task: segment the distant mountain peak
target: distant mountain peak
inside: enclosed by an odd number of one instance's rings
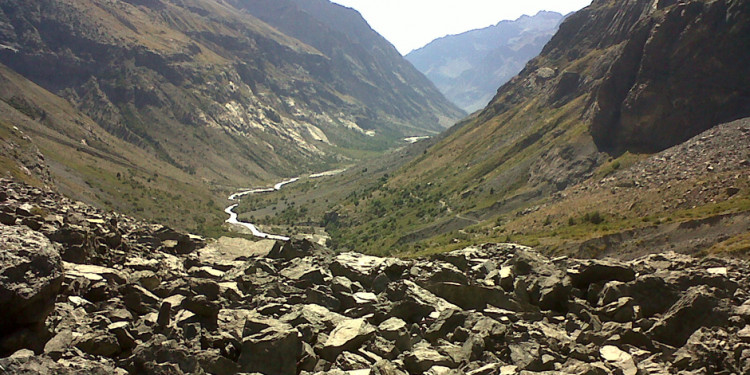
[[[492,26],[440,38],[419,49],[409,53],[406,57],[414,66],[431,79],[446,97],[468,112],[472,112],[484,107],[494,95],[497,89],[520,71],[527,62],[541,51],[545,43],[552,37],[564,16],[558,12],[541,11],[532,16],[524,15],[514,20],[503,20]]]

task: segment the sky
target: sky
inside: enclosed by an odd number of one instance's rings
[[[463,32],[496,24],[503,20],[514,20],[523,15],[533,15],[542,10],[556,11],[563,14],[578,10],[590,4],[592,0],[524,0],[520,1],[502,0],[331,0],[334,2],[358,10],[368,22],[371,27],[387,39],[403,54],[422,47],[433,40],[446,35],[463,33]]]

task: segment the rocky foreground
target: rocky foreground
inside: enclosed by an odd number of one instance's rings
[[[626,263],[605,260],[549,259],[527,247],[510,244],[490,244],[445,254],[429,259],[404,260],[351,253],[335,254],[303,241],[278,244],[264,254],[232,258],[212,250],[199,238],[94,209],[47,192],[2,180],[0,187],[0,374],[295,374],[301,373],[348,374],[746,374],[750,373],[750,268],[746,261],[707,258],[699,259],[673,253],[651,255]]]

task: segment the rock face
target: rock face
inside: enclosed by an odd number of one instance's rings
[[[600,148],[620,152],[624,151],[647,152],[659,151],[680,143],[718,124],[750,115],[750,99],[737,88],[750,85],[750,78],[740,73],[746,69],[745,61],[750,60],[750,3],[743,0],[725,0],[712,2],[692,1],[683,2],[642,0],[631,2],[630,15],[641,14],[636,23],[629,19],[614,17],[612,27],[602,36],[603,40],[621,43],[621,53],[616,57],[598,88],[590,106],[592,113],[591,132]],[[567,24],[565,32],[578,27],[584,30],[590,23],[583,20],[589,15],[585,11]],[[601,11],[595,5],[589,12]],[[564,43],[561,36],[557,42]]]
[[[88,207],[6,180],[0,180],[6,195],[1,211],[22,214],[47,210],[63,217],[54,231],[48,221],[34,230],[19,220],[0,225],[2,236],[0,283],[3,322],[18,322],[1,336],[0,368],[4,373],[76,374],[82,371],[105,374],[369,374],[663,374],[748,373],[750,366],[750,265],[747,261],[692,257],[670,253],[646,256],[627,263],[609,260],[550,259],[527,247],[510,244],[488,244],[423,259],[403,260],[366,256],[351,252],[337,255],[303,241],[293,241],[268,255],[224,258],[195,242],[195,251],[185,255],[156,240],[165,231],[121,216],[109,217]],[[71,245],[49,238],[61,228],[76,229],[95,239],[106,234],[102,221],[123,236],[117,248],[103,242],[82,264],[61,261],[57,249]],[[42,323],[48,330],[19,329]],[[471,296],[475,293],[483,297],[483,304]],[[34,300],[38,310],[28,311]]]
[[[46,318],[54,308],[55,298],[63,283],[62,261],[58,250],[43,234],[34,231],[25,226],[20,227],[0,225],[0,337],[12,337],[19,334],[21,342],[5,341],[0,348],[0,353],[12,352],[20,348],[15,346],[24,344],[39,351],[43,345],[38,342],[24,343],[24,331],[44,335],[43,329]]]
[[[539,54],[546,43],[552,38],[563,18],[559,13],[542,11],[533,16],[524,16],[512,21],[502,21],[493,26],[460,34],[447,36],[436,40],[406,55],[406,59],[436,84],[446,97],[470,113],[485,107],[495,94],[497,89],[521,71],[526,63]]]

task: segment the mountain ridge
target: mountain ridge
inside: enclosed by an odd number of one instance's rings
[[[540,11],[534,16],[522,16],[515,20],[501,21],[494,25],[436,39],[425,46],[407,54],[406,58],[437,85],[444,94],[468,112],[473,112],[486,106],[499,87],[521,71],[526,62],[541,52],[543,46],[553,35],[564,16],[555,12]]]
[[[371,251],[396,248],[406,253],[452,249],[452,239],[464,245],[476,236],[466,231],[467,227],[486,234],[477,238],[502,240],[515,233],[505,231],[508,224],[527,214],[555,193],[598,176],[603,170],[628,163],[637,153],[661,151],[654,141],[665,140],[673,146],[701,133],[702,129],[749,115],[750,100],[735,88],[747,79],[741,66],[750,48],[737,48],[750,44],[749,2],[741,0],[702,2],[634,1],[623,3],[601,0],[567,18],[539,56],[531,60],[517,76],[501,87],[488,106],[435,139],[428,150],[389,175],[386,182],[376,184],[362,197],[342,203],[337,209],[341,217],[349,217],[338,226],[342,229],[339,239],[351,247],[350,236],[369,239]],[[646,105],[665,80],[681,80],[679,87],[687,88],[656,99],[655,103],[662,103],[668,98],[672,101],[676,122],[662,118],[665,106],[659,104],[650,111]],[[696,51],[727,50],[714,59],[686,53],[690,42]],[[630,115],[628,123],[601,121],[601,114],[621,113]],[[616,139],[622,143],[608,146],[601,141],[606,134],[620,134]],[[686,113],[700,113],[695,123],[673,131],[687,120]],[[666,70],[654,77],[654,61],[662,61]],[[692,76],[682,73],[692,65],[702,74]],[[408,207],[393,206],[390,201],[401,202],[408,197]],[[706,71],[708,62],[715,64],[716,70]],[[655,136],[650,132],[664,129],[664,135]],[[706,86],[703,82],[716,82],[715,86]],[[673,25],[690,25],[682,30]],[[637,74],[624,76],[623,70]],[[635,142],[645,148],[630,147]],[[638,112],[641,120],[632,120]]]

